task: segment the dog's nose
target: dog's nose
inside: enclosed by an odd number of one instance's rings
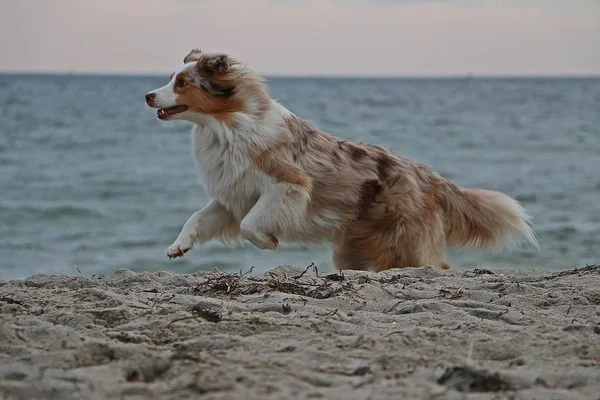
[[[154,93],[149,93],[145,95],[145,99],[147,104],[149,104],[153,101],[156,96],[156,94]]]

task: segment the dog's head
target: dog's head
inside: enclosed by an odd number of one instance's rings
[[[150,92],[145,96],[147,105],[154,108],[158,108],[157,115],[160,120],[187,120],[193,122],[201,122],[207,117],[211,117],[225,123],[234,123],[239,113],[257,115],[265,111],[268,106],[268,94],[262,80],[227,54],[221,53],[204,53],[194,48],[184,59],[184,65],[173,72],[168,83],[164,86]]]

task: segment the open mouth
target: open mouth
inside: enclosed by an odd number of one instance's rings
[[[162,120],[167,119],[171,117],[176,114],[184,112],[188,110],[188,106],[186,105],[177,105],[170,107],[166,108],[162,108],[157,111],[157,117]]]

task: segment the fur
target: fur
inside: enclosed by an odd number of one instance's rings
[[[456,186],[427,167],[409,160],[381,147],[338,138],[322,131],[310,122],[298,117],[271,98],[262,79],[229,55],[208,53],[195,49],[185,57],[184,64],[174,72],[166,85],[147,94],[146,101],[150,107],[159,108],[158,115],[162,120],[183,119],[193,123],[192,144],[195,161],[204,179],[211,202],[188,219],[175,242],[166,250],[169,258],[180,257],[197,245],[216,238],[227,244],[246,240],[261,249],[275,250],[282,242],[331,243],[334,250],[334,264],[339,269],[364,269],[379,270],[427,265],[449,268],[444,261],[447,247],[463,247],[497,249],[525,242],[539,248],[529,217],[517,202],[503,193],[481,189],[464,189]]]

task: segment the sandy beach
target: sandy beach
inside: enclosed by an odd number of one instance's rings
[[[441,270],[429,267],[374,273],[352,271],[330,274],[319,273],[314,267],[282,266],[259,276],[250,271],[233,274],[214,271],[182,275],[169,272],[145,273],[120,270],[109,276],[58,276],[38,275],[22,280],[0,282],[0,399],[309,399],[600,399],[600,267],[592,266],[559,272],[539,270]]]

